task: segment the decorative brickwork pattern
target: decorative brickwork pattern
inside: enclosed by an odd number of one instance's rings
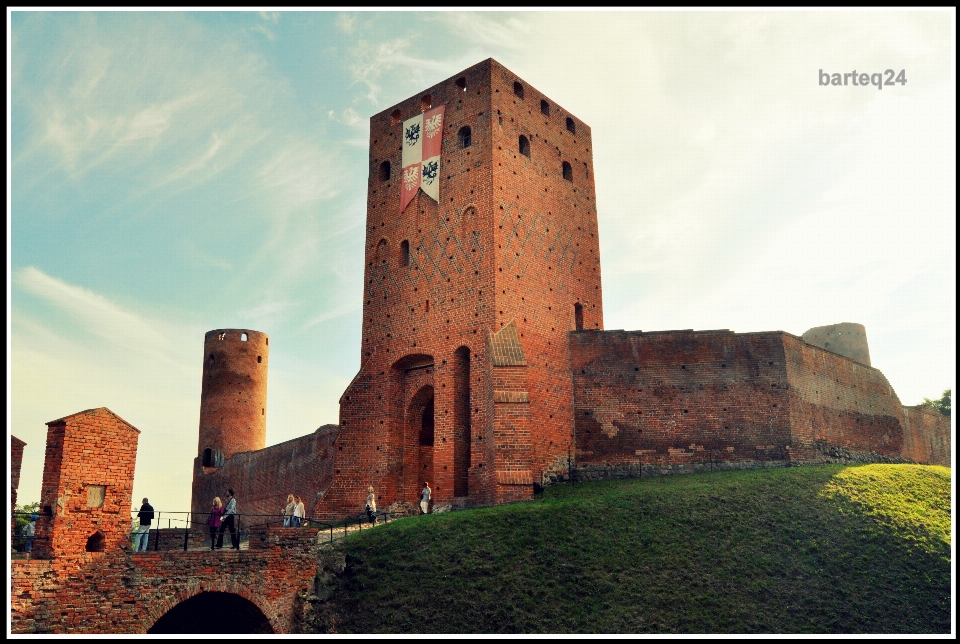
[[[356,512],[367,484],[375,485],[381,504],[416,500],[424,478],[430,475],[436,503],[485,504],[532,496],[532,480],[568,451],[572,437],[572,389],[566,333],[575,327],[575,305],[581,305],[586,326],[602,329],[602,307],[590,129],[577,120],[574,134],[565,126],[570,115],[552,100],[547,114],[539,108],[543,96],[495,61],[487,60],[371,117],[361,369],[341,399],[340,434],[336,441],[334,482],[314,513],[330,518]],[[381,170],[400,166],[399,122],[419,112],[426,93],[434,106],[446,104],[440,204],[420,194],[401,214],[396,177]],[[526,364],[522,387],[494,385],[498,369],[515,364],[518,349]],[[416,440],[427,408],[433,411],[433,445],[423,445]],[[510,346],[503,365],[492,363],[491,352]],[[507,344],[487,339],[512,324]],[[523,485],[496,472],[526,471]],[[429,363],[429,383],[413,369]],[[573,167],[572,180],[561,175],[564,160]],[[523,99],[513,91],[515,82],[524,85]],[[523,155],[518,147],[521,134],[528,142]]]

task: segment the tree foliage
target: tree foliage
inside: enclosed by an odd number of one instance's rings
[[[943,390],[943,394],[940,399],[932,400],[925,397],[923,401],[919,406],[923,407],[927,407],[937,411],[946,416],[951,416],[951,389]]]

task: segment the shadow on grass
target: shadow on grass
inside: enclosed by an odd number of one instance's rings
[[[345,540],[349,563],[336,593],[341,633],[950,633],[950,546],[928,529],[921,512],[900,512],[915,519],[908,531],[863,499],[861,479],[842,465],[708,474],[588,484],[552,490],[542,501],[409,520]],[[925,504],[940,492],[941,483],[914,485],[915,474],[899,472]]]

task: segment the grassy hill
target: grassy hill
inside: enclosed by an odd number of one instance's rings
[[[463,512],[409,518],[346,538],[347,569],[338,579],[334,599],[340,633],[949,633],[951,629],[950,564],[950,469],[936,466],[871,465],[805,467],[716,473],[551,487],[542,500]]]

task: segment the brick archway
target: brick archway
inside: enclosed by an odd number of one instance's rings
[[[419,490],[424,481],[434,481],[434,444],[435,430],[434,407],[434,387],[430,385],[424,385],[417,391],[408,404],[405,415],[405,443],[414,447],[411,471],[413,474],[411,482],[419,495]]]
[[[285,621],[281,619],[274,607],[256,593],[250,591],[249,584],[238,583],[232,579],[219,578],[189,584],[186,588],[182,588],[171,595],[159,595],[152,599],[144,597],[143,600],[150,603],[150,608],[146,615],[141,621],[142,628],[139,632],[145,634],[168,612],[182,603],[204,592],[220,592],[233,594],[249,601],[261,611],[269,623],[275,634],[282,634],[287,632]]]

